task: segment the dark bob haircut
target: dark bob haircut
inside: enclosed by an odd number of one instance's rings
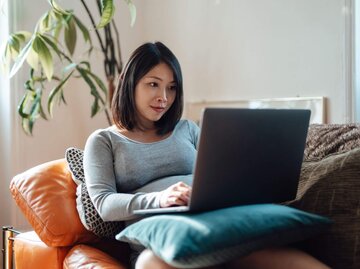
[[[130,58],[124,69],[123,73],[119,77],[118,84],[115,90],[112,102],[112,115],[114,124],[120,128],[124,128],[128,130],[132,130],[137,127],[139,127],[136,116],[135,93],[135,88],[141,78],[153,68],[160,63],[164,63],[168,65],[172,71],[177,88],[174,102],[170,108],[155,124],[158,134],[165,134],[172,131],[180,119],[183,111],[183,86],[181,68],[176,56],[161,42],[156,42],[154,43],[146,43],[137,48],[130,57]]]

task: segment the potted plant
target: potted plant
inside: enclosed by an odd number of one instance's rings
[[[105,111],[109,125],[111,122],[108,110],[114,87],[114,80],[123,69],[120,47],[119,33],[113,17],[115,9],[113,0],[95,0],[95,6],[98,11],[96,18],[87,1],[79,0],[91,22],[90,27],[81,21],[74,10],[65,9],[53,0],[47,0],[49,4],[49,10],[39,18],[33,32],[19,31],[10,34],[7,40],[2,44],[0,52],[3,70],[10,73],[10,78],[27,63],[30,67],[29,76],[24,84],[25,92],[18,106],[18,113],[21,118],[22,127],[26,134],[31,135],[35,121],[40,118],[47,119],[52,116],[53,107],[55,103],[66,103],[64,93],[65,86],[71,77],[83,80],[89,88],[93,99],[91,110],[92,117],[100,111]],[[94,33],[102,53],[106,83],[92,71],[91,58],[94,47],[90,30]],[[75,59],[74,54],[75,48],[81,38],[88,47],[81,60]],[[124,0],[129,8],[132,26],[135,22],[136,16],[136,8],[131,0]],[[46,101],[46,110],[43,106]],[[50,84],[52,90],[48,89]]]

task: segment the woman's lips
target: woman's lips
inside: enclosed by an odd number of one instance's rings
[[[151,108],[155,111],[159,113],[163,112],[165,109],[165,107],[163,107],[151,106]]]

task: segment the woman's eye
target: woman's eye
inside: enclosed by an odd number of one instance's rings
[[[151,87],[156,87],[159,85],[155,82],[150,82],[149,85]]]
[[[173,86],[169,86],[169,89],[172,90],[177,90],[177,86],[175,85],[171,85]]]

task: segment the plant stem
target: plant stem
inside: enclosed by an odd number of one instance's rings
[[[84,7],[90,19],[95,31],[97,37],[100,44],[101,48],[104,54],[105,52],[106,54],[106,50],[101,37],[99,32],[96,26],[95,20],[94,20],[91,12],[84,0],[80,0]]]
[[[107,107],[106,106],[104,110],[107,120],[108,124],[111,125],[113,124],[110,118],[109,112]]]
[[[93,26],[100,45],[101,47],[101,49],[104,55],[105,61],[106,62],[108,58],[107,54],[107,50],[105,46],[98,30],[96,26],[96,24],[91,12],[84,0],[80,0],[83,5],[91,21],[92,25]],[[111,121],[108,109],[105,105],[104,99],[103,101],[101,98],[101,103],[103,104],[105,109],[104,110],[109,125],[112,125],[112,121]],[[109,81],[109,77],[106,66],[105,67],[105,71],[108,82]],[[100,3],[98,0],[97,0],[98,8]],[[101,6],[100,8],[100,13],[101,11]]]
[[[117,64],[118,73],[120,74],[122,71],[123,67],[121,51],[120,44],[120,37],[119,32],[115,23],[113,19],[111,22],[115,32],[117,45],[116,44],[117,49],[118,57],[119,60]]]
[[[109,54],[108,62],[109,74],[110,75],[115,78],[115,74],[117,70],[117,61],[115,51],[114,44],[112,36],[111,29],[110,25],[107,25],[106,29],[105,27],[106,39],[106,44],[107,50]]]
[[[104,27],[105,44],[104,47],[105,47],[104,58],[104,67],[108,83],[109,97],[109,103],[111,108],[111,104],[114,91],[115,87],[114,82],[115,76],[116,78],[117,73],[121,73],[121,69],[119,72],[118,66],[119,66],[115,51],[115,45],[113,40],[111,28],[111,24],[109,24]],[[97,5],[100,16],[101,16],[102,10],[101,4],[100,0],[96,0]],[[121,61],[121,58],[119,58],[119,61]],[[119,56],[121,56],[120,53]]]

